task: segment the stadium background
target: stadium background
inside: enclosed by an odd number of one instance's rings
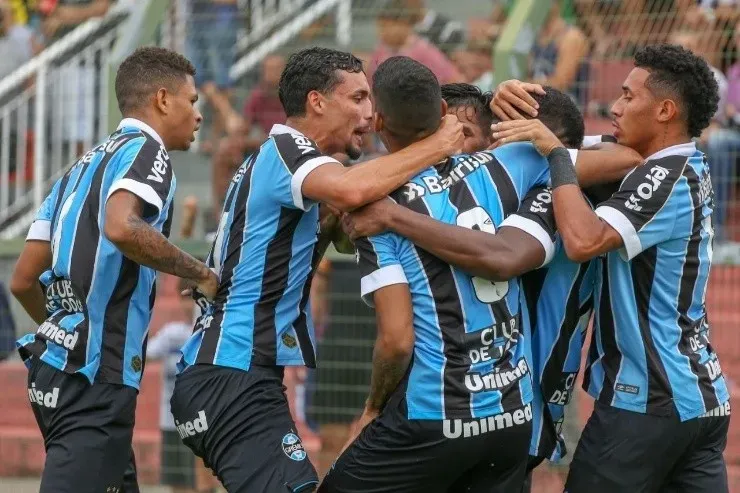
[[[2,24],[0,39],[0,213],[0,351],[7,351],[15,336],[34,328],[16,302],[4,303],[8,281],[33,212],[53,181],[78,154],[108,133],[118,118],[110,89],[115,66],[134,46],[152,42],[181,51],[197,61],[210,60],[215,64],[201,86],[205,124],[191,153],[172,153],[178,181],[177,212],[172,237],[194,254],[204,255],[215,218],[210,209],[219,188],[250,144],[244,137],[245,127],[255,140],[274,115],[275,100],[268,87],[282,56],[314,44],[350,49],[372,64],[383,53],[378,32],[409,25],[429,42],[404,41],[415,56],[434,61],[439,78],[475,83],[488,91],[494,82],[513,77],[547,81],[572,92],[585,113],[587,134],[611,132],[607,111],[631,65],[630,57],[636,48],[650,42],[676,41],[701,54],[715,67],[726,95],[716,119],[699,143],[709,154],[715,190],[721,189],[720,213],[725,217],[718,235],[707,303],[714,343],[736,404],[740,363],[740,211],[737,193],[740,145],[740,3],[736,0],[562,0],[551,14],[547,0],[397,0],[133,0],[114,2],[90,0],[89,19],[66,28],[54,24],[54,5],[75,2],[31,0],[0,0]],[[374,330],[374,314],[359,301],[359,279],[352,257],[330,254],[315,287],[314,300],[323,330],[319,346],[320,370],[315,375],[290,374],[288,387],[309,453],[321,471],[326,468],[343,441],[347,425],[360,411],[367,391]],[[11,352],[0,366],[0,493],[35,491],[43,464],[43,444],[28,405],[25,368]],[[159,403],[161,384],[161,364],[148,363],[138,405],[134,443],[143,491],[159,491],[160,457]],[[157,303],[150,330],[153,335],[167,323],[185,318],[175,279],[163,276],[159,282]],[[733,419],[726,454],[732,492],[740,492],[740,425]],[[566,466],[537,469],[534,492],[561,492]],[[568,425],[574,442],[592,403],[579,388]],[[559,44],[567,31],[573,44]],[[370,142],[367,153],[381,152]]]

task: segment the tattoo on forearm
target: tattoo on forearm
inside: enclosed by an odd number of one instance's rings
[[[368,407],[379,410],[384,407],[388,399],[403,378],[410,362],[410,355],[391,358],[379,353],[377,346],[373,354],[373,362],[370,391],[367,404]]]
[[[190,255],[184,252],[168,241],[166,237],[159,232],[137,215],[131,214],[127,220],[131,235],[130,239],[121,249],[125,256],[138,263],[162,272],[168,273],[185,279],[200,280],[207,276],[205,265]]]

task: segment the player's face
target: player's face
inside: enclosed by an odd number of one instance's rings
[[[366,76],[363,72],[355,73],[342,72],[342,80],[327,99],[327,110],[325,114],[335,146],[336,152],[342,152],[346,154],[352,159],[356,159],[361,156],[364,136],[372,130],[372,104],[370,100],[370,91]]]
[[[614,136],[619,143],[635,150],[642,154],[647,148],[657,133],[655,116],[657,100],[645,84],[649,74],[647,70],[640,68],[635,68],[630,73],[623,84],[621,97],[615,102],[611,109],[613,117]]]
[[[202,115],[195,106],[198,97],[193,77],[188,74],[184,83],[180,84],[179,88],[172,96],[172,109],[168,115],[167,125],[170,130],[170,144],[169,149],[174,150],[188,150],[195,137],[195,133],[199,128],[202,119]]]
[[[461,106],[455,107],[449,106],[446,114],[456,115],[458,119],[463,125],[463,131],[464,139],[462,152],[466,154],[470,154],[484,150],[490,146],[490,132],[484,132],[480,124],[475,108],[468,106]]]

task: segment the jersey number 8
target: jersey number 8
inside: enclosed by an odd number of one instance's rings
[[[484,303],[494,303],[503,299],[507,294],[509,290],[509,281],[495,282],[479,277],[473,277],[472,282],[477,298]],[[490,216],[483,207],[479,206],[459,214],[456,221],[458,226],[481,231],[492,234],[496,234],[496,228]]]

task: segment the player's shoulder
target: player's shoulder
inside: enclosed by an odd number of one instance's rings
[[[273,152],[288,165],[296,162],[308,155],[321,155],[317,145],[313,140],[300,133],[285,131],[286,132],[271,133],[260,152]]]
[[[503,164],[514,161],[533,160],[540,161],[544,159],[531,142],[514,142],[498,147],[490,152],[497,160]]]

